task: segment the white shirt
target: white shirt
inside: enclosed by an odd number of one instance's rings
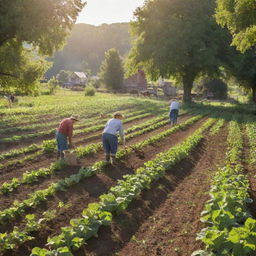
[[[179,103],[175,101],[173,101],[170,105],[170,110],[177,109],[178,111],[179,107]]]
[[[122,123],[120,119],[113,118],[109,120],[108,121],[105,126],[103,133],[109,133],[107,134],[117,135],[118,130],[121,137],[122,139],[124,135],[123,127]]]

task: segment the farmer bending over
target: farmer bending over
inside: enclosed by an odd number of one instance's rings
[[[66,118],[61,121],[58,128],[57,127],[56,138],[58,151],[57,156],[57,158],[63,158],[64,156],[63,151],[68,149],[69,148],[73,148],[72,140],[73,132],[73,126],[74,122],[79,121],[79,117],[74,115],[73,114],[70,118]],[[69,141],[69,146],[68,144]]]
[[[178,101],[175,100],[177,99],[173,99],[170,105],[170,123],[174,125],[177,124],[177,121],[179,109],[179,105]]]
[[[125,146],[125,142],[124,135],[123,127],[121,119],[123,118],[122,114],[119,112],[117,112],[113,114],[113,118],[109,120],[106,124],[104,129],[102,138],[104,150],[106,155],[106,160],[109,164],[110,160],[110,156],[111,158],[111,163],[114,164],[115,162],[115,157],[118,147],[118,143],[117,132],[119,132],[121,139],[122,144]]]

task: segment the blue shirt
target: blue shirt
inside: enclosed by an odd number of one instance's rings
[[[109,120],[108,121],[105,126],[103,133],[111,134],[116,136],[117,134],[118,131],[122,139],[124,136],[123,126],[122,123],[120,119],[113,118]]]

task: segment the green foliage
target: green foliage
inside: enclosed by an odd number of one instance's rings
[[[56,147],[56,141],[54,140],[44,140],[42,146],[44,154],[45,153],[51,153],[55,151]]]
[[[57,77],[54,77],[50,79],[47,84],[49,90],[49,94],[54,94],[54,93],[59,85],[59,81],[55,78]]]
[[[17,94],[22,94],[27,93],[32,94],[39,90],[39,80],[42,77],[48,66],[45,60],[39,57],[35,57],[35,52],[29,49],[25,48],[25,49],[15,41],[9,41],[3,45],[0,44],[0,91],[13,91]]]
[[[100,88],[101,84],[100,79],[90,79],[89,81],[89,85],[97,89]]]
[[[6,159],[17,156],[21,154],[24,154],[36,151],[39,149],[38,145],[34,144],[31,144],[30,146],[23,148],[19,149],[15,149],[0,155],[0,160]]]
[[[95,88],[91,86],[86,86],[85,89],[85,96],[94,96],[95,94]]]
[[[225,122],[225,120],[223,119],[219,119],[215,125],[210,129],[210,135],[216,135],[223,126]]]
[[[201,73],[210,73],[217,72],[220,61],[220,52],[224,53],[227,46],[227,41],[226,34],[216,23],[213,17],[215,6],[215,0],[158,0],[154,1],[146,1],[144,6],[135,12],[136,21],[132,23],[133,33],[137,38],[133,43],[133,48],[130,54],[129,60],[131,68],[135,68],[142,64],[155,81],[159,76],[168,77],[173,76],[183,82],[184,95],[183,99],[187,102],[191,102],[191,91],[194,79]]]
[[[236,82],[246,90],[246,91],[251,93],[253,101],[256,102],[256,71],[255,73],[256,64],[255,60],[256,58],[256,54],[254,49],[250,50],[248,50],[244,53],[242,54],[238,52],[234,51],[231,52],[230,56],[225,62],[225,66],[226,70],[231,76],[235,78]]]
[[[60,84],[68,82],[70,77],[70,71],[60,70],[60,71],[56,76],[57,79]]]
[[[256,150],[256,125],[254,120],[249,120],[247,124],[246,125],[246,133],[249,140],[250,150],[248,158],[248,162],[251,168],[253,168],[255,166],[256,162],[255,154]]]
[[[23,1],[15,0],[7,3],[4,1],[0,1],[0,25],[1,29],[0,34],[0,79],[1,89],[9,90],[11,88],[17,88],[18,92],[27,93],[34,93],[38,85],[38,81],[46,70],[45,61],[37,56],[39,55],[52,54],[62,46],[69,31],[75,22],[78,15],[84,5],[81,0],[66,0],[62,1],[48,0],[40,0],[36,1],[32,0]]]
[[[101,66],[101,70],[100,75],[102,80],[106,86],[108,88],[115,91],[122,89],[123,85],[123,81],[124,73],[121,59],[117,50],[113,48],[113,49],[108,50],[105,54],[105,59],[102,64]]]
[[[237,1],[223,0],[217,0],[217,5],[216,18],[219,24],[227,27],[233,36],[233,40],[232,45],[236,46],[239,51],[244,52],[256,44],[256,25],[255,4],[255,0],[241,0]]]
[[[210,92],[213,93],[213,97],[216,99],[223,99],[221,100],[227,99],[227,95],[228,89],[227,84],[225,83],[220,79],[207,79],[203,81],[203,93],[207,94],[208,93]]]
[[[136,143],[136,144],[129,148],[118,151],[116,155],[117,159],[121,159],[125,156],[133,152],[133,150],[139,150],[148,145],[150,145],[154,144],[167,136],[168,136],[173,133],[180,129],[185,129],[200,119],[203,116],[196,116],[189,119],[185,122],[178,125],[160,133],[145,140],[141,142]],[[132,134],[125,137],[131,138],[137,135],[144,134],[142,133],[148,132],[162,126],[166,124],[166,121],[162,121],[164,122],[159,122],[144,129],[142,129]]]
[[[241,164],[242,158],[242,154],[243,142],[240,128],[237,122],[233,121],[230,122],[228,138],[228,151],[227,155],[226,166],[218,170],[213,182],[210,193],[211,199],[207,201],[202,216],[201,221],[206,222],[209,226],[203,229],[198,235],[198,239],[202,241],[205,245],[207,249],[194,252],[192,255],[197,256],[210,255],[214,254],[219,255],[247,256],[254,255],[256,251],[256,220],[252,219],[250,214],[247,208],[247,204],[252,202],[249,196],[249,182],[243,173],[243,169]]]
[[[57,250],[64,247],[70,250],[79,248],[84,244],[86,240],[96,235],[100,226],[105,225],[110,225],[112,218],[112,212],[122,212],[128,207],[129,203],[139,195],[144,189],[148,189],[153,182],[164,176],[166,171],[172,166],[186,157],[199,143],[203,138],[202,133],[212,124],[213,120],[212,119],[208,121],[192,135],[182,143],[172,148],[166,152],[160,154],[153,160],[146,163],[144,167],[137,169],[134,174],[124,176],[122,180],[118,180],[117,185],[111,188],[108,194],[104,194],[100,196],[100,201],[97,203],[90,203],[87,208],[82,211],[82,218],[71,219],[69,227],[62,227],[60,235],[48,238],[47,244],[51,249],[49,250],[41,251],[42,249],[36,247],[32,251],[32,255],[40,255],[44,256],[48,255],[55,254]],[[38,253],[42,251],[42,255]]]
[[[17,178],[13,178],[11,182],[10,183],[4,182],[1,187],[1,191],[3,194],[7,194],[11,192],[16,188],[19,186],[19,180]]]
[[[67,32],[75,22],[78,15],[84,6],[81,0],[66,0],[62,1],[48,0],[39,0],[35,2],[32,0],[23,1],[15,0],[6,5],[4,1],[0,2],[1,17],[0,22],[1,31],[0,34],[1,41],[0,42],[0,47],[7,42],[14,39],[20,45],[25,42],[39,48],[39,51],[44,54],[51,54],[60,48],[64,42]]]

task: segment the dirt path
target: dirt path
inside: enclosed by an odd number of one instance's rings
[[[108,191],[110,187],[116,185],[117,179],[121,179],[126,174],[133,173],[135,166],[130,165],[131,159],[136,159],[136,154],[132,154],[125,162],[113,167],[111,166],[106,168],[104,172],[89,178],[72,187],[66,193],[59,193],[40,206],[35,209],[30,211],[30,213],[34,213],[39,216],[47,209],[57,209],[57,205],[60,200],[66,204],[70,204],[73,206],[68,209],[59,211],[55,219],[48,224],[47,227],[36,234],[36,239],[20,247],[20,249],[12,255],[29,255],[28,248],[32,248],[35,246],[43,246],[45,243],[49,235],[53,235],[58,233],[61,227],[68,225],[71,218],[80,217],[83,209],[90,203],[98,200],[99,195]],[[200,127],[205,120],[200,120],[185,131],[180,131],[166,138],[154,145],[154,152],[152,151],[152,147],[147,147],[143,150],[145,154],[146,158],[142,159],[138,158],[136,162],[136,168],[142,166],[144,162],[146,162],[154,158],[159,153],[171,147],[171,145],[176,144],[190,135],[199,127]],[[10,226],[2,227],[2,230],[8,230]],[[13,222],[11,226],[19,224],[19,219],[17,223]]]
[[[226,144],[227,130],[224,127],[219,134],[213,138],[209,137],[197,148],[189,158],[183,161],[168,172],[166,177],[160,180],[154,184],[152,189],[143,193],[140,198],[132,202],[127,211],[119,216],[115,216],[113,223],[110,227],[105,227],[101,228],[98,238],[94,238],[88,241],[88,245],[83,246],[80,251],[73,255],[80,256],[84,255],[91,256],[106,256],[113,255],[126,256],[130,255],[143,256],[147,255],[152,256],[158,255],[165,256],[190,256],[194,250],[200,249],[200,243],[195,241],[196,233],[201,230],[202,226],[199,220],[201,212],[205,202],[208,198],[208,193],[210,186],[210,178],[216,169],[217,165],[222,164],[225,156]]]

